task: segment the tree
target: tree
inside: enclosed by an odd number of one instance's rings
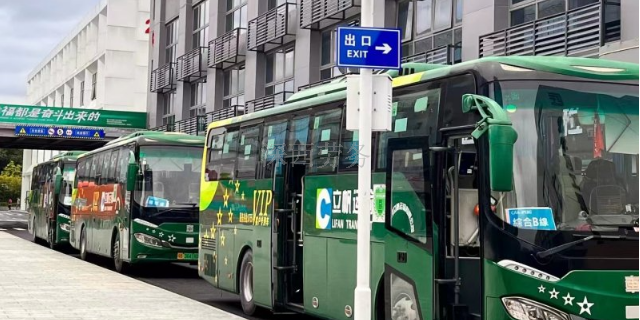
[[[14,177],[21,177],[22,173],[22,167],[20,164],[16,165],[12,159],[5,167],[2,172],[1,174],[5,176]]]
[[[4,168],[12,161],[17,164],[22,164],[23,156],[23,150],[21,149],[0,149],[0,168]]]
[[[20,196],[21,188],[21,178],[22,170],[21,165],[17,165],[11,160],[5,167],[0,175],[0,201],[5,203],[8,199],[12,199],[15,203],[17,200]]]

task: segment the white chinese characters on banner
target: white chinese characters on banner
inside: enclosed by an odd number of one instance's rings
[[[23,119],[27,120],[34,119],[54,119],[57,121],[63,120],[74,121],[78,123],[85,121],[94,122],[98,122],[101,116],[100,111],[93,111],[91,112],[75,110],[57,110],[27,107],[21,107],[5,106],[0,109],[0,117],[9,117],[15,119]]]

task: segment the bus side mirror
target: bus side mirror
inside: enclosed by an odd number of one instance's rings
[[[59,173],[58,172],[55,176],[54,185],[54,194],[59,194],[60,191],[62,186],[62,175]]]
[[[513,147],[517,139],[517,133],[513,128],[509,117],[505,110],[496,102],[489,98],[483,96],[471,94],[464,94],[463,99],[462,108],[465,113],[476,109],[482,117],[472,134],[475,139],[479,139],[486,134],[489,146],[489,154],[490,186],[493,191],[504,192],[512,191],[513,187]]]
[[[135,184],[138,176],[139,168],[138,164],[134,163],[129,163],[128,166],[126,188],[127,191],[134,191],[135,187]]]

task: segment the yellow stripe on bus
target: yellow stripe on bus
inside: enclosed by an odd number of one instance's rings
[[[425,72],[421,72],[404,76],[397,77],[393,79],[392,84],[393,87],[398,87],[418,82],[422,79],[422,77]]]

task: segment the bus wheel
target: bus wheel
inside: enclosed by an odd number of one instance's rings
[[[122,260],[121,255],[121,245],[120,240],[119,233],[115,233],[115,240],[114,238],[113,245],[112,256],[114,264],[114,267],[117,272],[122,273],[126,272],[126,266],[124,261]]]
[[[86,262],[88,254],[87,249],[86,231],[86,227],[82,227],[80,237],[80,258]]]
[[[55,229],[54,229],[50,227],[48,229],[48,242],[49,246],[52,250],[56,250],[57,248],[57,246],[55,242]]]
[[[253,297],[253,272],[252,251],[248,250],[245,254],[243,258],[241,263],[240,276],[240,297],[241,303],[243,310],[246,315],[253,315],[256,310],[256,306]]]

